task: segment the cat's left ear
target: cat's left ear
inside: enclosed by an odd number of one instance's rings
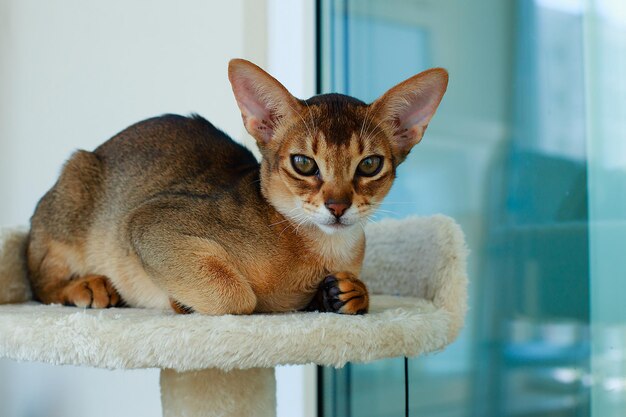
[[[256,139],[258,144],[262,147],[270,142],[274,136],[276,129],[284,119],[295,116],[300,104],[296,98],[292,96],[284,86],[274,78],[255,64],[242,59],[234,59],[229,62],[228,75],[237,103],[240,109],[246,130]]]
[[[416,75],[393,87],[377,100],[371,104],[373,113],[377,115],[392,135],[391,141],[393,152],[399,163],[403,161],[413,146],[419,143],[447,88],[448,80],[448,74],[446,70],[441,68],[433,68]]]

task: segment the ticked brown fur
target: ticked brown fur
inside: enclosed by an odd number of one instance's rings
[[[396,168],[422,136],[445,91],[448,73],[440,69],[426,71],[401,83],[370,105],[346,96],[334,94],[317,96],[305,101],[294,98],[281,84],[251,62],[232,60],[228,74],[247,129],[257,141],[263,158],[259,164],[250,152],[199,116],[186,117],[167,115],[139,122],[110,139],[92,152],[78,151],[70,158],[53,188],[41,199],[32,218],[28,254],[28,267],[35,296],[44,303],[59,303],[96,308],[122,305],[175,309],[178,313],[241,314],[309,309],[354,314],[367,311],[369,299],[365,285],[358,279],[366,245],[362,226],[391,188]],[[303,155],[315,161],[317,173],[306,175],[294,168],[293,155]],[[360,163],[369,156],[380,158],[383,167],[373,176],[359,175]]]

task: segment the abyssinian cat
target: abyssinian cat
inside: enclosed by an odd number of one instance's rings
[[[289,311],[306,309],[351,314],[366,313],[369,301],[366,287],[358,278],[366,245],[362,225],[372,215],[392,185],[397,167],[421,139],[447,88],[447,71],[433,68],[401,82],[369,105],[343,94],[323,94],[303,101],[292,96],[278,81],[252,63],[238,58],[230,62],[228,75],[247,130],[256,140],[263,158],[259,164],[253,154],[203,118],[166,115],[132,125],[91,152],[78,150],[66,163],[56,184],[42,197],[32,217],[27,256],[29,273],[36,298],[42,302],[100,308],[121,305],[173,309],[179,313],[196,312],[215,315]]]

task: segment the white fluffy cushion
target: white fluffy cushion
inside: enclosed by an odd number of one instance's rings
[[[462,233],[455,221],[443,216],[385,221],[367,226],[367,247],[362,276],[373,294],[370,313],[362,316],[347,316],[329,313],[301,313],[214,317],[198,315],[177,315],[170,312],[136,309],[91,310],[27,302],[31,296],[24,265],[25,242],[26,234],[22,231],[1,231],[0,236],[0,303],[14,303],[0,306],[0,357],[110,368],[171,368],[181,371],[209,368],[234,369],[308,363],[341,366],[349,361],[362,362],[388,357],[413,356],[442,349],[456,338],[463,324],[467,299],[466,250]]]

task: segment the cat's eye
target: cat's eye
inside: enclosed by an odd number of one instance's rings
[[[303,155],[298,154],[296,155],[292,155],[291,158],[292,165],[295,171],[300,174],[304,176],[308,176],[315,175],[318,171],[318,167],[316,163],[313,159]]]
[[[383,159],[379,156],[374,155],[364,158],[359,164],[356,173],[361,176],[370,177],[375,175],[379,173],[382,168],[383,164]]]

